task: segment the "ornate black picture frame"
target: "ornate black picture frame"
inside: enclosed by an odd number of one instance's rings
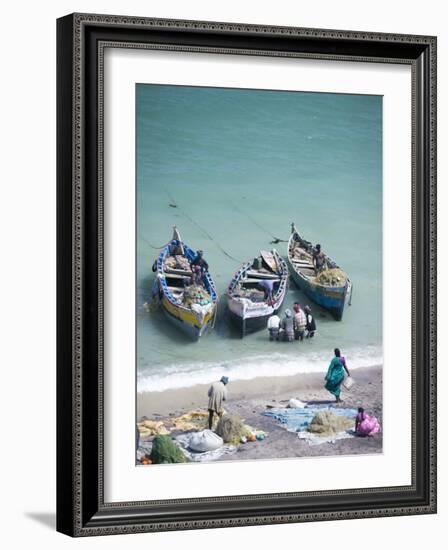
[[[57,20],[57,232],[58,349],[57,354],[57,530],[72,536],[84,536],[182,529],[190,529],[432,513],[436,512],[436,37],[191,21],[166,20],[104,15],[74,14]],[[157,501],[135,502],[108,503],[104,501],[103,458],[103,255],[103,50],[110,42],[124,48],[148,47],[172,50],[335,60],[408,64],[412,69],[412,217],[412,343],[412,485],[380,488],[254,495]]]

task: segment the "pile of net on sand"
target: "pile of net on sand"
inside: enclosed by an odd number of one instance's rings
[[[244,423],[242,418],[237,415],[231,414],[224,414],[219,421],[215,432],[222,438],[225,443],[229,443],[233,445],[238,445],[244,441],[254,441],[260,438],[264,439],[267,434],[261,430],[258,430]]]
[[[329,411],[324,410],[317,413],[312,420],[308,427],[308,431],[322,437],[329,437],[348,430],[354,428],[354,420],[343,416],[337,415]]]
[[[170,436],[166,435],[158,435],[154,438],[150,459],[153,464],[185,463],[190,461],[188,459],[182,451],[172,440]]]
[[[191,307],[191,305],[196,304],[203,306],[211,303],[211,299],[210,295],[204,287],[199,285],[191,285],[185,288],[183,296],[183,304],[187,307]]]
[[[227,443],[231,443],[235,445],[239,444],[240,442],[243,430],[243,422],[241,418],[237,415],[228,414],[224,414],[219,421],[216,429],[216,433]]]
[[[255,288],[247,289],[239,286],[234,289],[233,295],[236,297],[245,298],[249,299],[254,302],[263,302],[265,298],[265,294],[264,291],[259,290]]]
[[[162,421],[143,420],[137,424],[140,433],[140,437],[144,439],[156,435],[167,435],[169,432]]]
[[[170,430],[190,431],[191,430],[203,430],[208,427],[208,412],[202,411],[191,411],[176,418],[170,419]]]
[[[175,269],[180,269],[186,271],[191,271],[190,264],[187,258],[181,255],[170,255],[165,258],[164,264],[166,268]]]
[[[318,283],[323,285],[342,286],[346,284],[346,275],[341,269],[337,268],[330,269],[326,269],[322,271],[318,274],[316,278]]]

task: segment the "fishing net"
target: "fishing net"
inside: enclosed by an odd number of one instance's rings
[[[153,464],[183,463],[188,462],[188,460],[180,449],[172,440],[170,436],[166,435],[157,435],[154,439],[150,458]]]
[[[233,294],[235,297],[246,298],[254,302],[263,302],[265,298],[265,294],[264,292],[254,288],[250,289],[244,288],[240,286],[234,290]]]
[[[202,430],[208,427],[208,412],[200,411],[191,411],[179,417],[174,418],[169,421],[172,423],[172,430],[180,430],[184,431],[195,430]]]
[[[344,416],[336,415],[329,411],[319,411],[313,418],[308,427],[308,431],[323,437],[326,437],[340,433],[354,427],[354,420]]]
[[[185,288],[183,298],[183,304],[187,307],[191,308],[192,304],[197,304],[203,306],[211,303],[211,296],[203,286],[197,285],[191,285]]]
[[[230,443],[236,445],[240,443],[241,436],[244,435],[243,423],[242,419],[238,415],[224,414],[220,419],[217,426],[216,433],[221,436],[225,443]]]
[[[144,438],[150,437],[154,435],[167,435],[169,432],[161,421],[144,420],[138,423],[138,427],[141,437]]]
[[[331,269],[327,269],[322,271],[318,274],[316,278],[318,283],[322,285],[343,286],[346,284],[346,275],[341,269],[337,268],[333,268]]]
[[[186,271],[191,271],[190,264],[187,258],[183,256],[179,255],[170,255],[165,258],[164,264],[165,268],[174,269],[178,269]]]

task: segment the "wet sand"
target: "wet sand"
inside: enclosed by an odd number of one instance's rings
[[[225,408],[227,412],[237,414],[253,427],[269,432],[265,440],[239,446],[238,452],[222,459],[229,460],[285,458],[291,457],[382,453],[382,435],[378,434],[371,438],[357,437],[311,447],[306,441],[299,440],[296,434],[287,431],[271,418],[261,415],[269,407],[286,407],[290,398],[296,398],[309,403],[333,403],[335,398],[324,389],[324,373],[306,373],[288,377],[258,378],[252,380],[229,382],[228,389],[229,393]],[[137,394],[138,420],[144,418],[162,420],[171,416],[177,416],[186,412],[199,409],[206,410],[208,385],[198,385],[190,388]],[[376,415],[382,427],[382,367],[377,366],[351,370],[355,384],[351,390],[342,389],[341,397],[344,402],[339,406],[354,408],[361,406],[370,414]]]

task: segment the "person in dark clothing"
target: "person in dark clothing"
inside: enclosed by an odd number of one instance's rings
[[[314,318],[311,313],[311,307],[307,305],[304,309],[306,318],[306,338],[313,338],[315,334],[316,330],[316,324]]]
[[[199,266],[203,272],[210,270],[208,264],[205,260],[203,256],[203,252],[202,250],[198,250],[196,255],[194,259],[192,260],[191,265],[192,269],[195,266]]]
[[[317,273],[318,273],[324,269],[325,265],[325,254],[322,252],[320,244],[316,244],[315,251],[314,249],[313,256],[313,262],[316,274]]]
[[[196,256],[191,262],[191,267],[193,274],[193,284],[204,284],[204,274],[208,271],[209,267],[203,256],[203,251],[198,249]]]
[[[264,295],[265,300],[267,303],[271,303],[272,301],[274,289],[274,281],[265,279],[267,280],[260,280],[260,281],[257,285],[258,289],[263,291],[265,296]]]

